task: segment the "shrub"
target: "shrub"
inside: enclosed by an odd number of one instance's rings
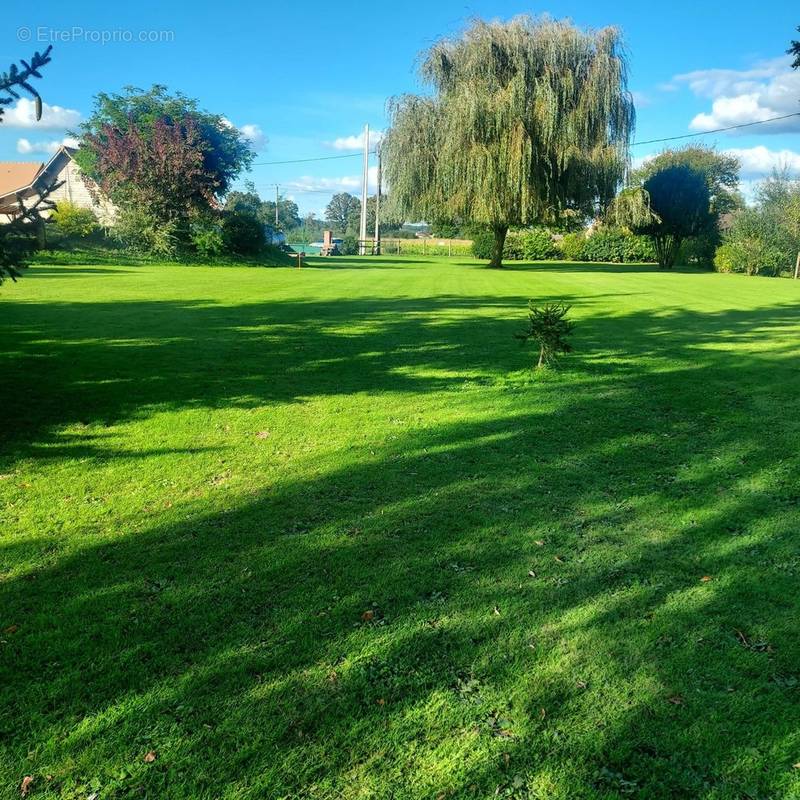
[[[508,231],[503,250],[503,259],[508,260],[522,260],[524,256],[524,233],[520,231]]]
[[[564,235],[556,245],[562,258],[569,261],[579,261],[584,260],[584,250],[586,242],[586,235],[582,232],[575,232]]]
[[[779,276],[787,268],[786,255],[781,249],[757,237],[731,239],[717,249],[714,260],[715,269],[720,272],[737,272],[749,275],[755,275],[759,274],[774,277]]]
[[[715,254],[713,263],[716,271],[722,273],[730,273],[736,271],[736,266],[738,258],[735,245],[731,243],[726,243],[718,247]]]
[[[630,263],[632,262],[637,263],[642,262],[649,263],[653,263],[657,262],[656,250],[652,242],[648,237],[631,234],[627,234],[625,238],[624,261]]]
[[[493,232],[487,229],[480,228],[469,231],[473,241],[472,248],[472,254],[476,259],[489,260],[492,258],[494,245],[494,237]]]
[[[522,232],[521,239],[523,253],[523,257],[528,260],[546,260],[552,258],[556,255],[557,251],[551,235],[549,231],[543,228],[534,228]]]
[[[113,230],[113,234],[126,248],[138,253],[149,254],[173,260],[177,255],[181,238],[178,224],[174,222],[160,223],[141,206],[130,205],[120,208]]]
[[[599,228],[587,236],[584,247],[583,256],[585,260],[595,262],[613,262],[620,263],[625,260],[625,236],[621,229],[615,228]]]
[[[223,216],[221,233],[225,248],[230,253],[244,256],[257,254],[264,248],[266,241],[263,224],[252,214],[243,212],[230,212]]]
[[[358,237],[351,235],[347,235],[343,237],[343,242],[339,247],[340,253],[347,256],[358,255]]]
[[[685,240],[680,247],[678,256],[676,260],[678,264],[695,264],[705,266],[713,265],[716,250],[720,243],[720,237],[717,231],[713,231],[702,235]]]
[[[573,331],[574,324],[566,318],[571,307],[563,303],[549,303],[538,307],[533,300],[529,300],[528,307],[529,312],[528,329],[514,336],[524,344],[531,339],[540,347],[537,369],[554,361],[558,354],[571,352],[572,348],[565,338]]]
[[[210,260],[222,254],[225,248],[225,241],[222,230],[220,225],[211,220],[204,220],[194,224],[191,229],[190,237],[192,246],[199,256],[204,259]]]
[[[59,232],[65,236],[74,236],[84,238],[90,236],[97,227],[97,220],[92,210],[87,208],[82,208],[68,201],[58,202],[57,208],[52,212],[52,218]]]
[[[649,239],[643,236],[636,236],[622,228],[606,227],[601,227],[586,237],[582,257],[585,261],[618,263],[633,262],[656,262],[655,249]]]

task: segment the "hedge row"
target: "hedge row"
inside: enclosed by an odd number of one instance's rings
[[[567,260],[574,261],[628,263],[633,262],[656,262],[655,251],[649,239],[618,228],[605,227],[597,229],[588,235],[583,232],[570,233],[558,238],[545,228],[535,228],[519,231],[510,231],[507,236],[504,249],[504,260]],[[491,259],[494,239],[491,231],[479,231],[474,233],[472,253],[476,258]]]

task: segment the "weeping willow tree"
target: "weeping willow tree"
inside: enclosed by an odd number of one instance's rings
[[[420,75],[433,92],[429,96],[403,95],[390,101],[391,126],[382,148],[390,194],[396,212],[406,217],[430,219],[453,218],[490,226],[494,233],[492,266],[501,267],[503,246],[509,225],[549,224],[569,210],[588,214],[613,197],[624,173],[636,114],[627,87],[627,64],[620,33],[614,27],[595,31],[582,31],[568,22],[520,16],[504,23],[476,21],[458,38],[440,40],[421,56]]]

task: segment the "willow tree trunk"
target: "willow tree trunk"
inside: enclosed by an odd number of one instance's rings
[[[490,268],[501,268],[504,245],[508,229],[508,225],[496,224],[493,228],[494,239],[492,255],[489,265]]]

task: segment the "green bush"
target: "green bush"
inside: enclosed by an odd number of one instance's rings
[[[509,231],[504,242],[503,255],[503,260],[522,260],[524,257],[524,233],[521,231]]]
[[[211,260],[222,254],[225,249],[225,241],[221,226],[212,220],[205,220],[195,223],[192,227],[190,237],[192,246],[200,258]]]
[[[679,251],[677,259],[677,263],[687,265],[695,264],[702,266],[708,266],[713,265],[716,250],[720,243],[720,236],[716,230],[705,234],[685,240],[682,244]]]
[[[128,249],[136,253],[151,255],[167,259],[175,259],[180,248],[181,232],[176,222],[161,223],[139,205],[122,206],[118,213],[112,235]]]
[[[343,243],[339,246],[339,250],[342,255],[352,256],[353,255],[358,255],[358,237],[351,235],[347,235],[343,237]]]
[[[553,258],[557,255],[557,250],[550,232],[546,229],[542,228],[533,228],[521,232],[522,253],[524,258],[528,260],[545,260]]]
[[[714,266],[716,271],[722,273],[729,273],[737,271],[736,266],[738,259],[738,255],[735,244],[730,243],[726,243],[719,246],[716,251],[714,258]]]
[[[580,261],[584,260],[584,250],[586,242],[586,235],[582,232],[575,232],[564,235],[556,245],[562,258],[569,261]]]
[[[582,255],[583,260],[594,262],[624,263],[629,262],[656,262],[654,247],[648,238],[643,236],[636,236],[629,232],[620,228],[606,227],[601,227],[586,237]]]
[[[472,239],[472,254],[476,259],[489,260],[492,258],[494,245],[494,235],[492,231],[484,228],[470,230],[470,235]]]
[[[242,212],[233,212],[224,214],[222,225],[222,237],[226,251],[235,255],[245,256],[258,254],[264,248],[266,241],[264,227],[255,215]]]
[[[715,253],[714,266],[718,272],[735,272],[750,275],[763,275],[771,277],[780,276],[787,267],[787,261],[786,254],[780,248],[757,237],[731,239],[722,244]]]
[[[58,202],[57,208],[52,212],[52,218],[58,231],[65,236],[73,236],[83,238],[90,236],[97,227],[97,218],[91,209],[80,207],[68,201]]]

